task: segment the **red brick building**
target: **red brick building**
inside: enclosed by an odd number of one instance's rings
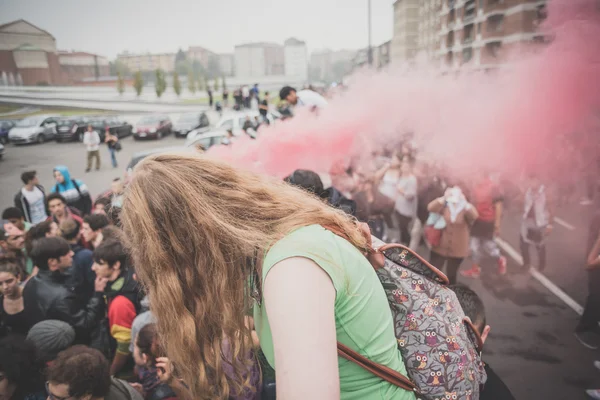
[[[506,56],[510,51],[531,43],[543,42],[545,38],[538,30],[539,23],[546,17],[546,0],[442,0],[440,7],[440,45],[438,55],[443,64],[450,68],[470,67],[477,69],[489,69],[501,67],[507,60]]]
[[[70,83],[76,82],[92,78],[96,79],[110,75],[108,58],[103,57],[95,54],[84,52],[69,52],[59,51],[58,55],[60,67],[65,79]]]

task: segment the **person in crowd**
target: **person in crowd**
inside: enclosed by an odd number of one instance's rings
[[[263,123],[269,124],[269,121],[267,117],[269,111],[269,107],[270,95],[268,91],[266,91],[262,100],[260,101],[259,106],[259,112]]]
[[[415,399],[414,394],[387,383],[352,363],[338,361],[336,341],[372,356],[372,360],[404,374],[406,370],[396,339],[385,292],[372,266],[359,250],[367,247],[367,237],[354,218],[283,182],[229,166],[219,161],[192,155],[160,154],[146,158],[138,165],[125,199],[122,217],[124,231],[129,241],[136,273],[147,289],[150,299],[161,299],[152,305],[165,349],[195,399],[220,398],[243,392],[249,371],[249,360],[244,358],[228,360],[221,350],[227,346],[232,354],[246,355],[252,347],[251,332],[244,319],[250,300],[245,294],[249,283],[254,302],[254,320],[263,353],[277,376],[277,398],[336,399],[352,396],[363,399]],[[348,240],[322,227],[335,226]],[[222,369],[224,361],[231,366],[230,379]]]
[[[451,285],[457,283],[457,274],[462,262],[467,256],[469,252],[470,228],[478,216],[476,209],[467,200],[459,187],[454,187],[446,190],[445,195],[429,203],[428,208],[429,211],[440,215],[446,221],[446,226],[442,234],[441,239],[439,244],[432,246],[429,261],[432,265],[443,271],[446,264],[445,273]]]
[[[225,87],[224,86],[222,94],[223,104],[225,108],[227,108],[229,104],[229,92],[227,88]]]
[[[10,335],[0,340],[0,399],[5,400],[46,400],[46,395],[42,376],[43,372],[43,366],[38,359],[36,349],[34,345],[21,336],[15,335]]]
[[[74,219],[81,224],[83,224],[83,220],[79,214],[78,215],[78,210],[73,208],[68,205],[67,201],[64,196],[58,193],[51,193],[47,198],[48,208],[51,214],[49,220],[54,222],[58,225],[63,221],[69,219]]]
[[[480,334],[483,343],[485,343],[491,330],[490,326],[486,324],[486,317],[484,305],[479,296],[471,289],[464,285],[459,284],[449,286],[450,289],[454,291],[461,306],[466,316],[470,318],[474,326]],[[485,371],[487,375],[487,380],[480,394],[480,400],[514,400],[514,397],[509,389],[497,374],[493,371],[488,363],[484,363]]]
[[[109,128],[107,126],[105,136],[105,142],[109,151],[113,168],[117,168],[118,166],[116,155],[117,150],[120,149],[120,144],[118,145],[119,140],[118,136],[111,133]]]
[[[30,223],[35,225],[47,219],[48,213],[46,206],[46,196],[44,187],[39,184],[39,181],[36,170],[22,172],[21,179],[24,185],[15,195],[14,200],[15,207],[19,208],[24,216],[25,220]]]
[[[33,246],[33,242],[38,239],[46,237],[54,237],[59,235],[60,231],[57,223],[52,220],[47,220],[32,227],[25,235],[25,249],[27,254],[31,254]]]
[[[471,230],[471,241],[470,245],[473,264],[470,270],[461,271],[462,276],[473,278],[479,278],[481,271],[481,263],[486,255],[496,260],[498,268],[499,275],[506,275],[507,267],[507,262],[505,257],[501,253],[494,239],[494,238],[500,234],[503,209],[503,197],[495,183],[487,171],[483,171],[478,178],[479,178],[472,190],[471,195],[472,204],[474,204],[478,213],[478,218],[475,222]]]
[[[18,334],[24,336],[26,335],[30,326],[24,311],[23,294],[23,289],[20,285],[22,272],[19,265],[15,262],[9,259],[0,259],[0,337],[10,334]]]
[[[142,395],[126,382],[115,378],[111,376],[109,364],[105,357],[97,350],[81,345],[75,345],[58,354],[58,356],[47,369],[47,390],[49,399],[87,399],[94,400],[98,399],[109,400],[143,400]]]
[[[248,129],[255,129],[255,128],[254,124],[249,115],[247,115],[244,122],[242,129],[247,133],[248,133]]]
[[[18,265],[21,272],[20,277],[25,280],[31,272],[33,267],[25,253],[25,233],[8,221],[2,221],[2,225],[0,225],[0,258],[5,258],[14,260]]]
[[[110,222],[107,215],[99,214],[92,214],[85,217],[81,228],[81,232],[84,239],[94,248],[98,246],[102,239],[100,235],[102,229],[110,224]]]
[[[154,315],[149,308],[149,300],[146,295],[140,302],[140,311],[133,321],[131,329],[131,337],[136,339],[140,330],[145,326],[151,323],[156,323],[156,319]],[[129,350],[131,354],[134,354],[134,347],[135,339],[130,342]]]
[[[244,108],[249,109],[250,107],[250,91],[247,85],[243,85],[241,89],[241,94]]]
[[[319,175],[313,171],[305,170],[296,170],[283,180],[292,185],[297,186],[324,199],[330,205],[341,210],[350,215],[356,215],[356,202],[345,197],[342,193],[332,186],[325,190],[322,181]]]
[[[2,220],[7,220],[17,227],[19,229],[24,232],[28,232],[33,225],[25,220],[24,216],[22,212],[19,208],[15,207],[8,207],[3,211],[2,216]]]
[[[145,399],[162,400],[171,400],[177,398],[176,394],[168,384],[162,382],[160,377],[164,374],[164,369],[163,365],[169,362],[164,360],[164,353],[159,342],[157,329],[155,324],[151,323],[143,327],[138,333],[134,342],[134,349],[133,354],[138,372],[138,378],[141,385],[141,390]]]
[[[31,256],[39,270],[36,276],[30,279],[25,286],[23,293],[25,310],[32,325],[47,319],[56,319],[69,323],[75,330],[79,340],[86,340],[91,330],[100,320],[104,306],[102,295],[107,282],[106,278],[98,277],[95,282],[95,293],[86,305],[79,302],[72,284],[72,278],[68,273],[72,265],[73,252],[65,239],[58,237],[38,239],[34,244]]]
[[[595,350],[600,347],[600,329],[599,325],[600,319],[600,235],[599,235],[587,258],[588,286],[588,296],[585,304],[584,311],[575,330],[575,336],[581,344],[590,349]]]
[[[389,211],[385,212],[384,215],[386,223],[386,228],[385,233],[381,239],[385,242],[398,242],[400,237],[395,237],[391,234],[395,227],[392,215],[393,215],[396,201],[398,197],[398,185],[401,173],[401,162],[397,155],[393,155],[391,163],[387,164],[375,173],[374,182],[377,186],[378,193],[386,202],[390,204]]]
[[[395,203],[395,209],[396,217],[398,221],[401,239],[399,240],[403,244],[408,245],[411,239],[409,227],[412,220],[416,217],[417,207],[417,180],[412,172],[412,168],[410,163],[406,161],[402,161],[400,169],[400,177],[398,178],[396,202]]]
[[[315,92],[311,90],[302,90],[298,93],[295,88],[288,86],[284,86],[280,91],[279,95],[281,100],[286,102],[292,106],[296,107],[305,106],[314,109],[325,108],[327,105],[327,101],[322,96]]]
[[[121,240],[123,239],[123,235],[121,229],[117,227],[112,225],[109,225],[104,228],[101,231],[99,235],[100,237],[99,243],[101,243],[105,241],[106,240]]]
[[[94,201],[92,213],[95,214],[103,214],[107,215],[107,211],[110,207],[111,203],[111,199],[108,197],[99,197]]]
[[[57,183],[52,189],[52,193],[57,193],[63,196],[68,206],[78,210],[80,214],[84,216],[89,214],[91,212],[92,204],[91,196],[88,189],[87,185],[78,179],[72,179],[69,171],[66,166],[57,166],[54,170],[54,176]],[[49,204],[50,195],[47,200]]]
[[[76,335],[72,327],[67,323],[63,321],[55,320],[50,319],[39,322],[30,328],[27,334],[27,340],[34,344],[37,350],[38,356],[38,360],[47,365],[56,359],[59,353],[65,350],[74,344]]]
[[[86,304],[90,300],[94,293],[94,285],[96,278],[96,274],[92,271],[93,261],[93,254],[91,250],[84,248],[81,244],[81,225],[73,219],[68,219],[60,223],[59,229],[61,237],[65,239],[69,244],[70,248],[73,252],[73,260],[72,267],[73,279],[77,283],[76,287],[81,289],[77,296],[82,304]]]
[[[114,178],[111,184],[111,207],[122,207],[124,192],[124,184],[121,178]]]
[[[120,373],[127,373],[127,367],[133,367],[133,362],[129,348],[131,340],[131,327],[140,307],[140,289],[137,282],[133,278],[132,271],[128,268],[126,251],[120,241],[112,239],[103,241],[94,251],[94,263],[92,267],[97,277],[105,279],[109,282],[104,291],[104,295],[108,304],[108,330],[116,344],[114,355],[110,370],[111,376]]]
[[[211,88],[209,87],[207,88],[207,92],[209,99],[209,107],[212,108],[214,99],[213,98],[213,92]]]
[[[99,149],[99,146],[101,142],[98,132],[93,129],[92,125],[88,125],[87,130],[84,134],[83,143],[86,147],[87,153],[87,163],[86,172],[90,172],[92,165],[92,160],[95,159],[95,164],[96,170],[100,170],[101,161]]]
[[[523,267],[527,269],[531,268],[531,260],[529,250],[531,244],[537,249],[538,257],[538,270],[543,271],[546,265],[546,249],[545,242],[548,235],[552,232],[553,226],[552,224],[553,218],[551,203],[546,186],[541,183],[537,176],[532,174],[529,178],[529,186],[524,195],[524,207],[521,225],[520,240],[520,248],[523,259]]]
[[[426,175],[425,180],[421,180],[418,186],[417,203],[417,217],[414,224],[419,226],[417,227],[413,226],[411,233],[411,239],[410,248],[416,251],[421,244],[422,232],[429,215],[428,205],[434,200],[443,196],[448,186],[446,181],[437,168],[430,168],[430,173]]]

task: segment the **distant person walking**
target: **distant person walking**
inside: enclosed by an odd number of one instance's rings
[[[212,109],[213,103],[213,93],[211,89],[209,88],[208,87],[207,91],[209,98],[209,107],[211,107]]]
[[[96,170],[100,170],[100,156],[99,152],[100,138],[98,132],[93,129],[92,125],[88,125],[88,128],[84,135],[83,142],[86,147],[87,151],[87,165],[86,172],[90,172],[92,164],[92,159],[95,158],[96,160]]]
[[[229,92],[225,87],[223,90],[223,96],[222,94],[223,100],[223,104],[226,109],[228,107],[229,97]]]
[[[249,107],[250,109],[250,91],[247,85],[242,86],[242,90],[243,106],[248,109]]]
[[[110,132],[109,128],[107,126],[105,137],[105,144],[106,142],[111,157],[111,161],[114,168],[116,168],[118,165],[116,158],[116,152],[120,149],[120,145],[118,136],[114,135]]]

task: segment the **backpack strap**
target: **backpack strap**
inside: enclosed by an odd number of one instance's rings
[[[72,182],[80,197],[82,197],[82,193],[81,192],[79,186],[74,178],[73,180],[72,178],[71,182]]]
[[[421,396],[415,384],[408,378],[395,370],[372,361],[337,341],[338,356],[356,364],[380,378],[395,386],[397,386],[405,390],[413,392],[418,396]]]

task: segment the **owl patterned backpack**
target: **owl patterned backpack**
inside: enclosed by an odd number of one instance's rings
[[[479,334],[463,311],[454,292],[446,287],[448,280],[444,274],[407,247],[397,244],[386,244],[373,237],[373,248],[366,256],[374,267],[386,293],[394,321],[395,334],[405,364],[408,377],[370,360],[338,342],[338,355],[357,364],[396,386],[415,392],[417,398],[425,400],[479,400],[480,390],[487,378],[481,358],[482,341]],[[343,237],[335,228],[325,227]]]

